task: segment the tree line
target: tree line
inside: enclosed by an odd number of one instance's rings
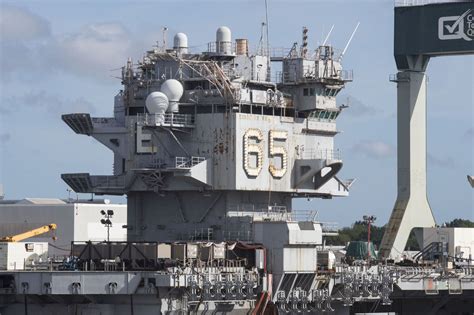
[[[368,234],[367,231],[367,224],[363,221],[356,221],[349,227],[342,228],[337,236],[330,236],[326,238],[326,245],[345,245],[351,241],[367,241]],[[371,223],[371,234],[370,239],[377,249],[380,247],[380,244],[385,231],[386,225],[382,226],[377,226]],[[451,227],[474,227],[474,222],[459,218],[443,224],[442,226]],[[406,250],[420,250],[414,234],[412,231],[407,242]]]

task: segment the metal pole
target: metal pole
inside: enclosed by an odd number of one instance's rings
[[[28,308],[27,299],[27,295],[25,292],[24,297],[24,314],[27,315],[28,315]]]
[[[370,237],[371,225],[371,221],[369,218],[368,225],[368,234],[367,251],[367,255],[369,261],[370,259]]]

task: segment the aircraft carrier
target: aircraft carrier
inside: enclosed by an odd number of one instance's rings
[[[59,265],[47,264],[27,270],[0,271],[0,314],[240,314],[353,313],[392,312],[401,314],[438,313],[471,313],[474,309],[474,272],[470,259],[455,259],[446,253],[447,241],[420,254],[424,264],[401,267],[395,254],[413,227],[433,228],[431,210],[414,196],[423,190],[423,178],[413,162],[408,168],[402,164],[416,154],[422,162],[426,143],[409,141],[410,134],[400,130],[407,123],[400,108],[426,107],[424,71],[430,57],[397,51],[398,74],[396,78],[399,102],[399,142],[399,167],[405,171],[399,179],[399,197],[380,251],[380,260],[368,259],[350,265],[335,261],[330,250],[324,247],[324,237],[335,234],[331,227],[319,222],[315,212],[292,212],[292,200],[298,198],[335,198],[348,196],[353,180],[344,178],[342,154],[333,143],[339,132],[336,123],[348,106],[336,102],[337,95],[353,80],[353,72],[341,66],[348,44],[341,52],[324,42],[314,49],[309,49],[308,28],[303,28],[300,43],[284,50],[270,49],[267,24],[263,23],[257,50],[252,52],[246,38],[233,39],[231,30],[225,26],[218,27],[206,50],[198,52],[190,50],[186,33],[175,33],[172,47],[160,46],[147,51],[141,60],[127,60],[121,75],[122,89],[114,97],[114,117],[92,117],[87,113],[66,114],[61,118],[76,134],[92,137],[114,153],[113,175],[92,175],[88,173],[62,174],[62,178],[75,192],[127,196],[127,242],[76,242],[72,244],[71,258]],[[463,13],[472,3],[452,3],[396,8],[401,20],[406,10],[428,10]],[[405,219],[414,211],[427,210],[424,220]],[[410,132],[419,126],[414,123],[424,115],[422,111],[408,123]],[[408,195],[402,185],[412,186]],[[412,171],[419,175],[415,181],[410,176]],[[454,53],[443,47],[443,54]],[[473,52],[472,45],[464,50]]]

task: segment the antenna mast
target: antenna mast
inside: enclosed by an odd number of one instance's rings
[[[334,26],[334,23],[331,28],[323,42],[321,46],[325,46],[333,30]]]
[[[166,51],[167,41],[167,35],[168,27],[164,26],[162,29],[162,41],[163,51]]]
[[[347,43],[343,51],[339,57],[338,59],[339,63],[342,59],[350,44],[360,24],[360,22],[358,22],[353,32],[352,33],[352,34]]]
[[[268,11],[268,5],[267,0],[265,0],[265,27],[266,34],[265,38],[266,42],[266,46],[267,66],[267,70],[266,81],[268,81],[268,83],[271,79],[271,62],[270,57],[271,59],[270,53],[269,34],[269,30]]]

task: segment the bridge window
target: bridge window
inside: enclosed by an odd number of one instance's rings
[[[313,96],[317,95],[315,93],[315,88],[304,88],[303,91],[303,96]]]
[[[340,112],[339,111],[325,110],[315,110],[317,111],[313,111],[308,117],[309,118],[317,119],[318,120],[330,121],[334,121],[338,116]]]

